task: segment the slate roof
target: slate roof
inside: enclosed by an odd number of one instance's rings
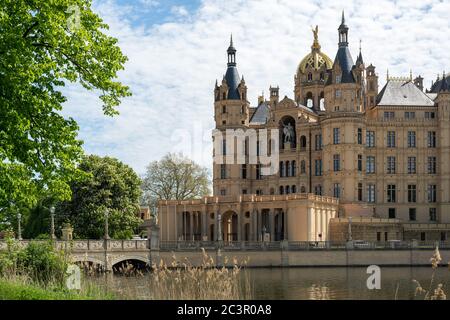
[[[433,100],[423,92],[414,84],[410,81],[401,81],[389,80],[380,92],[377,97],[377,105],[384,106],[434,106]]]
[[[251,119],[250,120],[250,124],[266,124],[270,116],[269,114],[270,108],[266,102],[263,102],[258,106]]]
[[[240,79],[238,71],[236,67],[237,66],[228,66],[225,76],[225,79],[227,84],[229,88],[228,97],[228,99],[233,100],[240,100],[240,95],[238,89],[238,87],[240,83]]]
[[[352,57],[349,50],[347,46],[341,46],[338,50],[337,55],[336,53],[335,63],[339,63],[340,67],[342,71],[341,83],[354,83],[355,81],[354,77],[353,76],[352,69],[354,65]]]
[[[445,79],[446,80],[444,83],[443,78],[442,78],[434,83],[431,88],[429,92],[432,93],[439,93],[443,88],[444,90],[446,85],[450,84],[450,75],[447,75]],[[447,88],[446,90],[448,90]]]

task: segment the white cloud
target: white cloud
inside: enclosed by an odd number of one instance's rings
[[[171,11],[171,13],[177,16],[184,17],[188,15],[189,13],[187,9],[183,6],[173,6],[170,11]]]
[[[298,63],[309,52],[312,41],[311,26],[318,24],[320,29],[319,38],[323,50],[333,59],[337,50],[337,28],[340,23],[341,10],[345,9],[352,55],[356,59],[360,39],[362,39],[364,61],[376,65],[382,85],[388,68],[391,75],[408,75],[410,70],[425,77],[426,87],[445,68],[450,69],[448,56],[450,27],[447,14],[450,10],[450,2],[434,0],[392,1],[338,1],[256,0],[204,1],[198,10],[190,13],[183,7],[173,8],[174,19],[163,24],[148,26],[134,26],[128,7],[120,7],[111,0],[96,3],[97,11],[111,27],[109,33],[119,39],[119,44],[129,59],[125,71],[120,74],[121,81],[131,86],[133,97],[124,100],[120,108],[121,115],[110,119],[101,114],[100,103],[94,94],[88,94],[77,87],[70,90],[70,101],[65,112],[80,123],[80,136],[84,141],[87,152],[114,156],[131,165],[139,172],[143,172],[146,164],[152,160],[158,159],[167,152],[182,149],[200,163],[210,166],[212,162],[210,138],[213,127],[213,87],[216,79],[220,80],[226,69],[226,50],[230,33],[233,33],[240,75],[244,74],[249,90],[249,97],[253,106],[262,90],[267,91],[270,85],[280,85],[280,94],[292,97],[294,76]],[[141,0],[150,3],[155,1]]]

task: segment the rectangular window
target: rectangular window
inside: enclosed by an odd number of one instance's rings
[[[341,75],[336,75],[336,82],[337,84],[341,83]]]
[[[375,132],[373,131],[367,131],[366,134],[366,146],[370,148],[375,147]]]
[[[320,159],[316,159],[315,162],[315,176],[322,176],[322,160]]]
[[[335,144],[339,144],[340,142],[340,129],[338,128],[333,128],[333,143]]]
[[[390,203],[395,203],[396,201],[396,185],[387,185],[387,202]]]
[[[221,196],[225,196],[226,194],[226,189],[221,189],[220,192]]]
[[[361,172],[362,172],[363,162],[362,155],[358,155],[358,171]]]
[[[362,144],[362,129],[360,128],[358,128],[357,135],[357,142],[358,144]]]
[[[363,187],[362,183],[358,183],[358,201],[363,201]]]
[[[226,155],[227,151],[226,144],[226,139],[223,139],[222,142],[222,155]]]
[[[408,202],[411,203],[415,203],[416,201],[416,185],[408,185]]]
[[[408,157],[407,170],[408,174],[416,174],[416,157]]]
[[[381,232],[377,232],[377,240],[378,242],[381,241]]]
[[[434,221],[433,222],[437,221],[437,212],[436,208],[429,208],[429,217],[430,221]]]
[[[425,112],[425,119],[435,119],[435,112]]]
[[[315,136],[315,150],[317,150],[315,151],[322,150],[322,135],[320,134],[316,135]]]
[[[436,190],[436,185],[428,185],[427,190],[427,198],[429,203],[435,203],[437,201]]]
[[[256,147],[257,151],[256,149],[256,155],[259,156],[260,156],[260,141],[257,141],[256,143]]]
[[[367,156],[366,159],[366,173],[370,174],[374,174],[375,172],[375,156]]]
[[[389,207],[388,212],[389,219],[395,219],[396,217],[396,209],[394,208],[390,208]]]
[[[375,185],[371,184],[370,184],[368,185],[367,186],[367,202],[371,203],[375,203]]]
[[[247,166],[246,164],[242,164],[241,167],[241,175],[242,179],[247,179]]]
[[[261,164],[256,164],[256,180],[260,180],[262,179],[261,170]]]
[[[340,184],[338,183],[334,183],[333,188],[333,196],[336,198],[340,198],[341,194]]]
[[[415,119],[415,112],[405,112],[405,119]]]
[[[414,131],[408,131],[407,142],[408,148],[415,148],[416,146],[416,132]]]
[[[434,131],[429,131],[427,137],[427,144],[428,148],[436,148],[436,132]]]
[[[322,187],[321,185],[317,185],[314,187],[315,195],[322,195]]]
[[[420,238],[421,236],[421,241],[426,241],[426,233],[425,232],[421,232]]]
[[[384,119],[386,120],[390,120],[394,119],[395,115],[395,113],[393,112],[384,112]]]
[[[392,156],[388,156],[390,157],[387,157],[387,173],[390,174],[395,174],[396,170],[396,157]]]
[[[395,131],[388,131],[387,134],[387,147],[394,148],[396,147],[396,135]]]
[[[436,169],[436,157],[434,156],[430,157],[428,157],[427,166],[427,170],[428,174],[436,174],[437,170]]]
[[[221,164],[220,167],[220,173],[221,179],[226,179],[227,175],[226,174],[226,166],[225,164]]]
[[[412,221],[416,221],[416,208],[409,208],[409,220]]]
[[[337,155],[333,155],[333,165],[334,171],[340,171],[340,156],[338,153]]]

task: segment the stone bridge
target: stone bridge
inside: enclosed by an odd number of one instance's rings
[[[150,265],[152,260],[149,240],[144,239],[142,240],[77,240],[67,241],[57,240],[53,242],[57,249],[65,249],[70,255],[71,262],[89,262],[99,266],[107,271],[112,271],[114,266],[125,261],[138,261]],[[0,240],[0,251],[8,250],[8,246],[6,241]],[[26,240],[22,240],[17,242],[19,246],[23,247],[27,246],[30,241]]]

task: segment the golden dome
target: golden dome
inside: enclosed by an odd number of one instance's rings
[[[298,68],[298,72],[305,73],[306,69],[311,67],[315,70],[319,70],[325,65],[327,69],[331,69],[333,64],[332,60],[325,54],[320,51],[321,47],[318,41],[318,25],[315,30],[313,28],[314,38],[314,42],[311,48],[311,53],[305,56],[300,63]]]

